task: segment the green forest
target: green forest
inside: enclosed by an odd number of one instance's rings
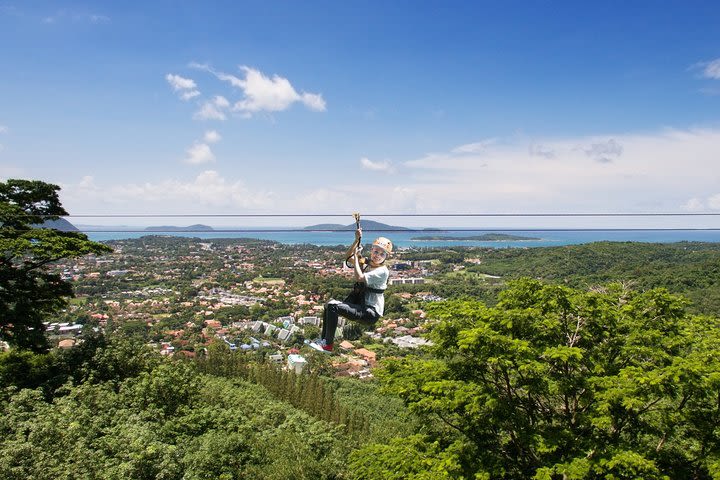
[[[99,335],[76,349],[43,353],[16,350],[0,355],[0,381],[4,387],[0,401],[0,477],[5,478],[415,478],[540,478],[720,478],[720,319],[687,313],[685,299],[658,288],[641,292],[617,283],[587,291],[523,278],[509,284],[493,308],[472,299],[438,302],[428,310],[435,323],[429,335],[435,344],[410,356],[385,359],[371,382],[323,378],[322,354],[311,370],[298,376],[268,364],[249,361],[217,344],[205,357],[191,361],[168,360],[130,337]]]
[[[448,268],[446,274],[438,277],[436,292],[447,298],[456,298],[464,295],[494,304],[506,279],[530,277],[549,283],[589,289],[612,282],[619,282],[639,291],[661,287],[673,293],[682,295],[689,301],[687,308],[689,312],[716,315],[720,314],[720,245],[715,243],[685,242],[658,244],[626,242],[597,242],[590,244],[536,248],[507,248],[501,249],[481,248],[426,249],[407,255],[409,259],[439,258]],[[462,265],[467,258],[480,258],[480,263],[466,266],[464,276],[453,275],[452,265]],[[502,277],[503,280],[496,280],[486,275]]]

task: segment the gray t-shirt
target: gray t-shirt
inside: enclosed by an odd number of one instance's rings
[[[386,266],[382,266],[368,271],[364,273],[367,286],[376,289],[383,289],[387,288],[387,283],[389,276],[389,271]],[[384,312],[384,294],[365,291],[365,302],[366,306],[372,306],[381,317]]]

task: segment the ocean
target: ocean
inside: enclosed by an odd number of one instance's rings
[[[720,242],[720,230],[540,230],[536,229],[524,231],[509,230],[501,231],[463,231],[453,228],[452,231],[420,231],[364,232],[364,240],[370,243],[375,236],[383,235],[391,239],[398,248],[410,248],[464,246],[505,248],[522,248],[555,246],[581,244],[602,241],[627,242],[670,243],[685,241],[708,242]],[[332,232],[291,230],[287,231],[266,229],[262,231],[234,232],[151,232],[123,231],[87,232],[88,237],[95,241],[105,241],[138,238],[149,235],[164,235],[204,239],[223,238],[246,238],[270,240],[285,244],[309,244],[321,246],[348,245],[353,241],[353,231]],[[440,236],[463,237],[477,236],[485,233],[504,233],[517,236],[538,238],[535,240],[512,240],[490,241],[460,240],[415,240],[414,237],[425,236]]]

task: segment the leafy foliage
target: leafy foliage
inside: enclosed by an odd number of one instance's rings
[[[474,301],[454,301],[437,304],[428,311],[439,321],[430,335],[434,343],[429,356],[387,361],[381,376],[389,391],[401,396],[412,411],[441,420],[446,428],[437,435],[449,445],[461,440],[474,455],[458,459],[465,472],[507,478],[663,478],[668,475],[685,478],[708,478],[720,451],[720,320],[686,315],[683,300],[660,289],[637,294],[616,284],[602,290],[586,292],[525,279],[513,282],[494,309]],[[435,455],[435,461],[444,456],[443,450]]]
[[[684,295],[692,302],[688,307],[690,312],[720,315],[720,247],[717,243],[683,242],[664,244],[654,244],[631,242],[597,242],[592,244],[523,249],[482,249],[472,254],[482,259],[482,264],[468,266],[468,272],[480,272],[510,279],[530,277],[549,282],[580,288],[612,282],[622,282],[639,290],[663,287],[674,293]],[[494,301],[495,293],[491,284],[477,286],[471,294],[477,298]],[[460,287],[468,289],[464,282],[454,282]]]
[[[347,455],[346,439],[341,428],[320,420],[273,398],[263,387],[237,379],[222,378],[197,373],[190,363],[165,361],[157,355],[148,361],[134,364],[141,370],[132,375],[108,364],[124,360],[130,348],[127,338],[118,342],[112,341],[102,349],[104,366],[99,374],[89,371],[77,385],[67,384],[59,389],[50,403],[40,390],[6,388],[0,404],[0,477],[9,479],[104,478],[112,479],[131,478],[147,479],[180,478],[196,479],[205,478],[313,479],[336,478],[342,469],[342,458]],[[115,378],[108,378],[108,372],[117,372]],[[92,369],[92,361],[86,367]]]
[[[57,193],[59,186],[38,181],[12,180],[0,183],[0,263],[0,338],[18,347],[40,351],[47,348],[43,322],[66,304],[66,298],[73,295],[71,286],[56,274],[48,273],[43,267],[63,258],[102,253],[110,251],[108,246],[89,241],[85,235],[77,232],[63,232],[34,226],[67,214],[60,204]]]
[[[442,449],[438,443],[430,441],[421,435],[415,435],[404,438],[394,438],[387,445],[375,444],[353,452],[350,457],[352,466],[350,474],[352,479],[376,479],[380,478],[390,480],[432,480],[462,478],[462,469],[459,464],[458,457],[452,449]]]

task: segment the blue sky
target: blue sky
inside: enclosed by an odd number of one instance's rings
[[[65,207],[74,214],[163,213],[330,213],[359,211],[368,213],[515,212],[720,212],[720,31],[718,2],[549,2],[388,1],[350,2],[45,2],[0,0],[0,178],[32,178],[60,184]],[[693,226],[707,226],[716,220],[693,218]]]

